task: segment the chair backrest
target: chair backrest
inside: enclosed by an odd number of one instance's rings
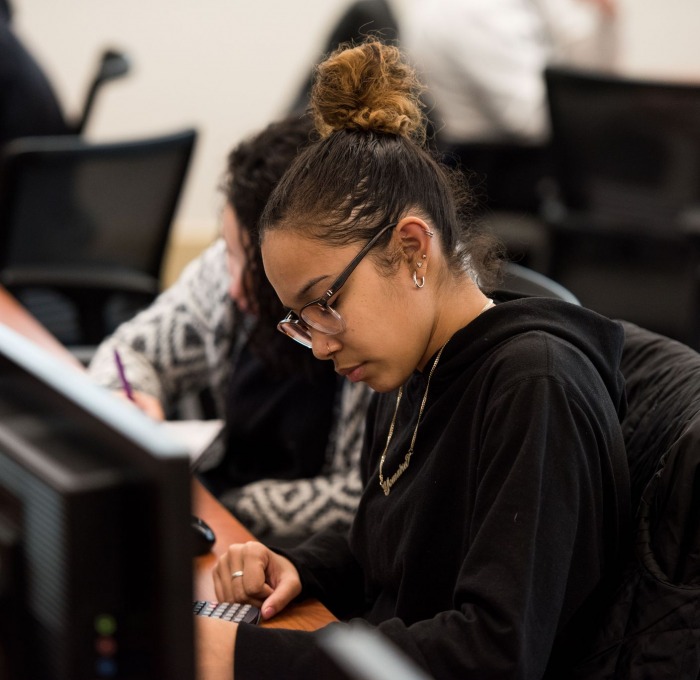
[[[552,130],[552,144],[560,197],[566,208],[614,223],[617,228],[632,228],[634,232],[659,231],[664,235],[676,225],[694,224],[700,228],[700,85],[647,80],[561,67],[549,67],[544,71]]]
[[[632,503],[636,514],[625,571],[615,586],[589,655],[571,676],[574,680],[609,678],[616,680],[640,680],[665,677],[700,678],[700,459],[700,354],[685,345],[623,321],[625,332],[621,369],[625,378],[628,409],[622,425],[630,470]]]
[[[557,282],[537,271],[510,261],[503,263],[501,283],[498,288],[500,292],[553,298],[579,305],[579,301],[573,293]]]
[[[700,348],[700,85],[649,81],[551,66],[544,72],[552,126],[553,174],[557,193],[544,202],[544,216],[550,227],[548,274],[571,290],[585,305],[607,316],[622,318]]]
[[[18,139],[7,145],[0,156],[0,281],[11,290],[43,287],[53,290],[124,292],[154,296],[159,290],[160,272],[173,219],[184,184],[196,138],[196,130],[188,129],[176,133],[152,138],[119,142],[91,143],[79,136],[43,137]],[[93,306],[104,303],[83,296],[84,303],[92,308],[79,310],[79,314],[96,317],[100,311]]]
[[[463,170],[477,201],[475,207],[476,211],[485,212],[496,210],[536,215],[539,211],[540,199],[540,185],[551,173],[551,153],[548,144],[527,144],[514,141],[484,141],[456,142],[443,140],[439,128],[436,133],[437,142],[446,162]]]

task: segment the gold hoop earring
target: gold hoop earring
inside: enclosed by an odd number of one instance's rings
[[[413,275],[413,281],[416,288],[421,288],[424,286],[425,282],[425,276],[422,276],[419,284],[418,280],[416,270],[414,270]]]

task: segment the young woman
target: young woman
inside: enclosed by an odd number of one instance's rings
[[[361,491],[358,462],[369,390],[339,378],[330,366],[319,363],[304,348],[288,341],[274,329],[283,308],[264,274],[258,242],[258,220],[270,193],[300,149],[308,145],[312,124],[308,117],[299,116],[274,123],[240,144],[230,153],[222,189],[226,199],[222,215],[222,236],[186,269],[178,280],[146,310],[122,326],[101,345],[89,369],[96,381],[116,390],[120,385],[112,351],[118,347],[140,407],[158,419],[169,413],[182,396],[207,390],[213,401],[214,416],[226,419],[226,450],[222,460],[202,474],[203,480],[228,508],[261,539],[289,543],[328,526],[349,527]]]
[[[369,411],[361,463],[364,491],[350,533],[323,532],[282,555],[256,543],[232,546],[219,558],[214,577],[218,599],[254,602],[268,619],[296,598],[318,597],[340,618],[362,617],[436,679],[566,678],[584,650],[617,564],[629,512],[628,475],[619,418],[626,404],[618,365],[624,336],[619,325],[583,308],[553,299],[527,298],[501,302],[484,294],[495,263],[483,241],[463,226],[450,177],[421,145],[424,120],[417,105],[418,82],[395,48],[372,42],[334,52],[319,68],[311,102],[322,138],[299,156],[271,196],[260,224],[265,271],[288,312],[277,328],[333,364],[337,373],[378,391]],[[313,633],[197,620],[201,678],[241,678],[335,677]]]

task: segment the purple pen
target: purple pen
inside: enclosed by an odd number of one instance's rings
[[[120,380],[123,388],[129,400],[135,402],[132,388],[126,376],[124,366],[119,353],[117,349],[114,349],[114,357]]]

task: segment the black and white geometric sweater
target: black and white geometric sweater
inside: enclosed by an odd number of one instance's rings
[[[236,314],[227,291],[229,283],[224,241],[220,238],[186,267],[176,282],[159,296],[151,306],[118,328],[115,334],[101,344],[89,367],[90,374],[97,382],[111,389],[119,389],[120,385],[113,358],[113,349],[118,348],[133,388],[158,397],[166,412],[186,395],[208,389],[215,403],[216,417],[223,418],[225,413],[225,390],[230,378],[232,352],[246,340],[246,322]],[[345,528],[350,525],[361,493],[359,459],[364,429],[365,413],[372,391],[362,383],[355,384],[345,381],[336,409],[324,465],[318,477],[295,480],[262,480],[225,492],[219,498],[255,535],[304,536],[330,526]]]

